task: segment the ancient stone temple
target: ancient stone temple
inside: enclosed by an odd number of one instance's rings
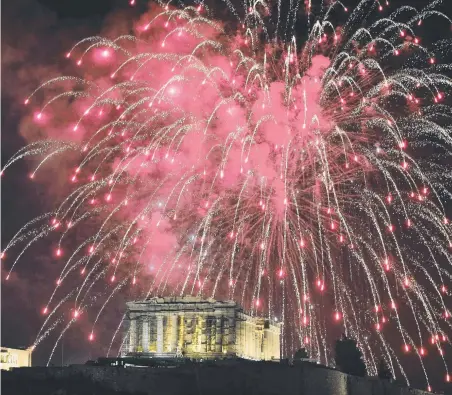
[[[163,297],[127,303],[127,315],[124,321],[124,340],[121,352],[122,356],[205,358],[236,357],[257,360],[271,360],[280,358],[280,324],[266,319],[245,314],[239,305],[232,301],[219,301],[194,297]]]

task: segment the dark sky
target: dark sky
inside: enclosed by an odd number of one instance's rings
[[[56,75],[73,73],[64,60],[64,54],[76,41],[100,32],[107,14],[121,9],[126,13],[133,12],[126,1],[97,0],[57,1],[20,0],[2,3],[2,98],[1,102],[2,154],[2,166],[15,152],[27,143],[19,132],[21,119],[29,115],[23,106],[23,98],[43,82]],[[11,262],[2,263],[2,345],[14,347],[28,346],[32,344],[42,323],[42,309],[52,290],[54,281],[61,269],[49,261],[49,252],[52,246],[44,240],[39,246],[25,255],[23,264],[17,266],[9,281],[4,281],[5,269]],[[30,166],[24,161],[19,161],[2,181],[1,243],[3,247],[27,221],[51,209],[58,193],[51,185],[28,181]],[[106,350],[86,347],[86,327],[83,332],[70,333],[72,338],[65,340],[65,363],[85,362],[90,356],[104,355]],[[34,352],[34,362],[40,364],[47,361],[50,350],[46,345]],[[112,318],[116,327],[125,307],[123,301],[121,307]],[[54,364],[61,363],[61,350],[55,358]],[[111,340],[112,327],[106,334]],[[49,197],[49,187],[53,191]]]
[[[75,42],[84,37],[97,34],[101,30],[105,16],[114,11],[123,10],[124,14],[132,19],[138,10],[131,10],[127,0],[16,0],[2,2],[2,95],[1,100],[2,164],[26,143],[19,133],[20,120],[25,115],[22,103],[31,88],[48,79],[49,75],[61,73],[68,66],[61,57]],[[48,247],[44,241],[38,249],[28,253],[9,282],[2,281],[2,303],[1,344],[7,346],[27,346],[32,343],[42,322],[40,311],[52,287],[51,283],[61,269],[48,263]],[[26,161],[19,161],[2,181],[1,244],[5,245],[25,222],[53,207],[47,192],[48,186],[25,180],[29,170]],[[65,363],[82,362],[90,357],[102,354],[104,349],[93,346],[90,352],[86,347],[86,335],[81,333],[74,333],[65,343]],[[422,29],[423,40],[439,39],[438,34],[448,30],[426,24]],[[398,5],[405,4],[420,7],[429,2],[424,0],[391,0],[392,10]],[[42,363],[48,355],[49,349],[37,350],[35,361]],[[452,0],[445,0],[442,9],[452,16]],[[105,331],[105,336],[111,339],[112,328]],[[352,7],[353,0],[344,0],[344,3]],[[432,384],[436,389],[442,386],[439,381]],[[146,3],[138,1],[140,7],[145,8]],[[60,364],[56,357],[53,363]],[[2,276],[5,273],[2,262]],[[434,379],[442,381],[442,376]],[[57,354],[61,359],[61,350]],[[119,307],[117,315],[121,315]],[[408,361],[406,368],[410,369]]]

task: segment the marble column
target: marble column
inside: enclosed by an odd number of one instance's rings
[[[171,316],[171,329],[170,348],[170,352],[175,352],[177,347],[178,335],[178,316],[174,314],[172,315]]]
[[[217,316],[215,322],[216,327],[215,352],[221,352],[222,350],[222,341],[223,343],[222,334],[223,329],[222,326],[222,318],[221,316]]]
[[[150,332],[149,327],[149,321],[145,319],[142,323],[142,348],[144,353],[148,353],[149,351],[149,336]]]
[[[178,332],[178,340],[177,347],[182,351],[185,346],[185,321],[183,313],[178,316],[179,323]]]
[[[132,319],[130,320],[129,337],[129,352],[132,353],[136,351],[136,337],[137,323],[136,319]]]
[[[270,329],[264,329],[263,339],[262,348],[262,358],[263,360],[267,360],[271,359],[271,333]]]
[[[157,354],[162,354],[163,352],[163,316],[161,315],[157,315]]]

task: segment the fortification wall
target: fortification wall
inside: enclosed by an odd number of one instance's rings
[[[329,395],[426,395],[425,391],[397,387],[387,382],[350,376],[335,370],[306,363],[289,366],[277,363],[261,362],[231,362],[208,364],[193,364],[169,368],[122,368],[80,365],[62,368],[21,368],[8,373],[1,378],[24,385],[27,381],[36,386],[47,381],[64,383],[78,377],[92,381],[112,390],[130,393],[169,395]],[[4,394],[10,394],[7,390]]]

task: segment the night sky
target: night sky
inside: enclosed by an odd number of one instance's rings
[[[77,41],[85,37],[98,34],[106,24],[111,23],[110,14],[122,13],[124,19],[132,20],[139,15],[139,10],[130,8],[127,0],[16,0],[2,2],[2,99],[1,103],[2,151],[2,165],[19,149],[25,145],[24,132],[20,133],[21,120],[28,114],[23,106],[23,99],[41,83],[55,75],[71,73],[72,67],[64,58],[64,53]],[[43,320],[41,310],[53,289],[53,282],[61,270],[49,257],[50,245],[44,240],[24,256],[8,282],[4,282],[5,270],[11,263],[8,257],[2,264],[2,302],[1,345],[11,347],[29,346],[34,340]],[[1,185],[1,242],[2,248],[27,221],[51,209],[63,192],[49,182],[29,182],[27,176],[30,170],[29,162],[22,160],[15,164],[3,179]],[[64,342],[64,351],[59,347],[52,362],[56,365],[61,364],[62,350],[65,364],[79,363],[105,354],[107,344],[90,344],[86,342],[86,329],[81,325],[80,329],[73,329]],[[123,312],[125,302],[119,298],[116,305],[104,320],[104,333],[98,332],[96,337],[110,339]],[[426,23],[420,34],[424,41],[438,39],[439,32],[447,32],[448,28],[433,26]],[[50,342],[46,342],[35,351],[34,362],[40,365],[48,360]],[[391,5],[406,4],[421,7],[429,2],[421,0],[392,0]],[[443,373],[437,377],[432,376],[433,388],[442,388]],[[452,17],[452,1],[445,0],[446,6],[440,7]],[[452,366],[452,349],[449,345],[447,357],[450,369]],[[58,169],[45,169],[58,179]],[[405,369],[410,372],[410,361],[402,359]],[[146,9],[146,3],[138,1],[138,9]],[[344,0],[345,4],[352,6],[353,1]]]

